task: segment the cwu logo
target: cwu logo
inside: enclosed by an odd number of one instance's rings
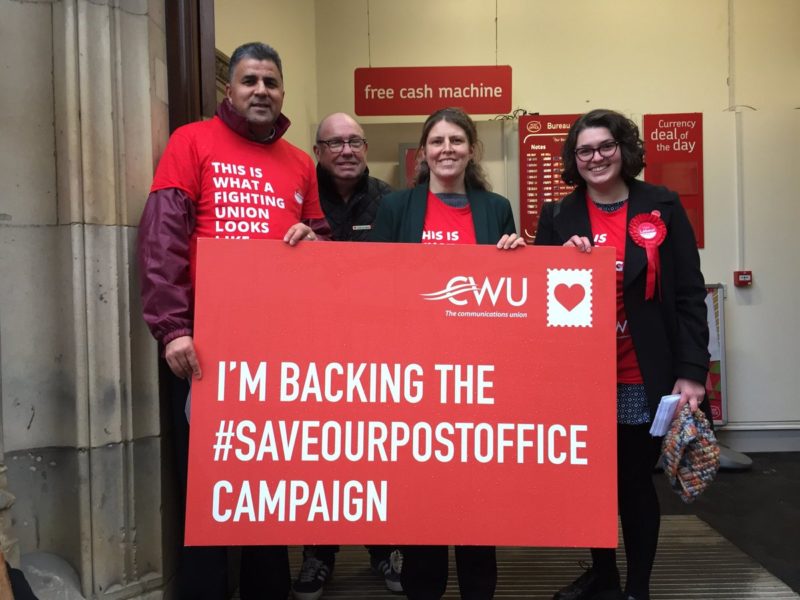
[[[501,277],[495,281],[485,278],[479,285],[473,276],[455,276],[448,281],[446,287],[439,291],[420,294],[424,299],[433,301],[446,300],[458,306],[464,306],[468,304],[470,299],[474,299],[475,304],[482,307],[486,301],[494,307],[503,297],[509,305],[516,307],[524,305],[527,300],[527,278],[522,278],[515,283],[511,277]]]

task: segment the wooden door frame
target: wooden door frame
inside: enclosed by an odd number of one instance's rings
[[[169,105],[169,124],[171,132],[182,125],[213,116],[216,107],[215,66],[214,0],[165,0],[165,10]]]

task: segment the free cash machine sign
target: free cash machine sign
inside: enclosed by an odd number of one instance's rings
[[[269,240],[235,241],[202,239],[199,243],[195,339],[204,377],[193,384],[186,539],[188,545],[313,544],[455,544],[613,547],[617,543],[615,422],[614,253],[600,247],[587,256],[571,249],[530,247],[506,253],[491,246],[439,246],[404,244],[304,243],[295,248]]]

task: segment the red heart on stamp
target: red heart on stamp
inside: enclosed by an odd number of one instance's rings
[[[576,307],[584,298],[586,293],[584,287],[579,284],[568,285],[564,284],[560,284],[555,287],[554,294],[557,301],[568,311],[570,311]]]

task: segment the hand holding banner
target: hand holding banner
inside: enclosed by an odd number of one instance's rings
[[[602,247],[588,255],[563,248],[531,248],[509,254],[488,246],[434,246],[403,244],[306,244],[294,249],[275,241],[203,240],[199,244],[195,341],[205,375],[193,388],[186,544],[194,545],[293,544],[468,544],[572,546],[615,546],[617,541],[615,420],[614,253]]]

